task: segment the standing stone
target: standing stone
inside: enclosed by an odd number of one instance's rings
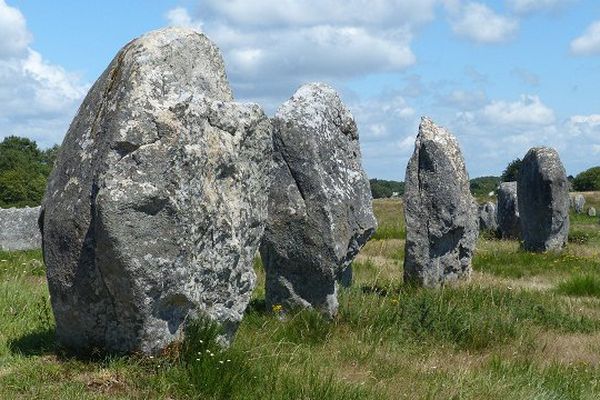
[[[35,250],[41,248],[41,237],[37,223],[40,212],[40,207],[17,208],[0,209],[0,250],[5,251]]]
[[[590,207],[588,210],[588,216],[592,217],[596,217],[597,213],[596,209],[594,207]]]
[[[372,209],[372,200],[368,178],[362,168],[357,128],[354,119],[333,88],[321,83],[313,83],[301,87],[287,102],[280,106],[273,120],[275,167],[269,201],[269,217],[260,251],[266,271],[266,306],[281,305],[284,309],[315,308],[330,317],[335,315],[338,307],[336,281],[350,265],[354,257],[375,231],[376,222]]]
[[[567,242],[569,227],[569,197],[567,176],[558,154],[555,149],[544,147],[530,149],[522,162],[518,180],[518,203],[521,221],[524,249],[531,251],[560,250]]]
[[[577,214],[582,214],[584,211],[585,201],[586,203],[585,197],[581,194],[577,194],[571,197],[570,198],[570,204],[571,206]]]
[[[496,204],[492,202],[487,202],[479,206],[479,223],[480,231],[484,231],[495,232],[498,230],[498,225]]]
[[[156,353],[180,338],[187,323],[198,316],[207,317],[221,324],[224,330],[223,342],[231,339],[249,301],[256,279],[252,264],[266,220],[272,145],[270,122],[258,105],[233,103],[220,52],[207,37],[191,30],[172,28],[149,33],[131,42],[121,50],[87,95],[65,138],[55,169],[50,178],[40,220],[47,274],[56,324],[58,343],[82,353],[96,348],[110,352]]]
[[[521,227],[519,209],[518,205],[517,182],[502,182],[498,189],[498,222],[500,233],[503,239],[519,239],[521,236]]]
[[[407,235],[405,251],[404,272],[405,281],[419,284],[428,287],[435,287],[446,283],[470,278],[472,270],[471,261],[478,234],[478,208],[470,192],[468,175],[459,145],[455,137],[445,129],[436,126],[430,119],[423,117],[419,129],[414,152],[408,164],[406,172],[405,213]]]

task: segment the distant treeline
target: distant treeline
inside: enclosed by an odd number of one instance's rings
[[[31,139],[14,136],[7,136],[0,144],[0,208],[34,206],[40,205],[45,191],[48,177],[52,169],[59,150],[58,144],[46,150],[39,149],[37,143]],[[473,178],[470,183],[471,192],[477,197],[484,197],[495,191],[500,182],[516,180],[521,161],[519,158],[510,162],[500,177],[492,176]],[[582,172],[575,177],[569,177],[575,191],[600,191],[600,165]],[[396,192],[398,196],[404,195],[404,182],[378,179],[370,179],[370,185],[373,198],[391,198]]]
[[[370,179],[370,186],[373,198],[387,198],[392,197],[393,194],[396,193],[401,197],[404,193],[404,182],[394,181],[390,180]]]
[[[401,197],[404,193],[404,182],[390,180],[370,179],[370,185],[373,198],[390,198],[396,192]],[[475,197],[483,197],[490,193],[495,191],[501,180],[501,178],[499,177],[488,176],[490,177],[483,177],[472,179],[470,185],[471,191]]]
[[[520,160],[515,160],[507,167],[502,176],[487,176],[475,178],[470,180],[470,189],[473,196],[481,198],[486,197],[491,193],[495,192],[500,183],[504,181],[512,181],[516,180],[518,172],[517,166],[520,165]],[[572,191],[600,191],[600,167],[594,167],[582,172],[575,177],[569,176],[569,180],[572,184]],[[373,198],[387,198],[392,197],[392,192],[398,192],[400,196],[404,194],[404,182],[387,180],[371,179],[370,181]]]
[[[58,150],[58,146],[43,150],[39,149],[36,142],[30,139],[13,136],[8,136],[0,144],[0,208],[35,206],[40,205],[45,191],[48,177],[52,169]]]

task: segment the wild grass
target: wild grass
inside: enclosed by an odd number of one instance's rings
[[[587,274],[585,275],[574,275],[563,281],[557,287],[558,292],[568,295],[575,296],[588,296],[600,298],[600,275],[595,275]]]
[[[151,358],[137,355],[125,357],[100,356],[94,359],[75,358],[56,346],[54,328],[40,252],[0,253],[0,399],[60,398],[65,399],[403,399],[597,399],[600,392],[600,302],[597,298],[600,285],[600,252],[594,238],[600,226],[575,218],[572,229],[588,233],[591,240],[572,242],[564,253],[533,254],[520,251],[518,242],[481,238],[474,262],[476,272],[472,282],[435,290],[407,286],[402,283],[403,239],[404,226],[400,201],[382,201],[375,204],[378,220],[390,233],[368,243],[353,264],[355,282],[351,288],[339,290],[339,315],[331,322],[312,310],[292,314],[274,313],[264,307],[264,269],[258,257],[254,262],[259,284],[232,346],[224,350],[214,342],[219,329],[204,320],[189,328],[184,342],[169,349],[164,355]],[[548,285],[538,286],[540,279]]]
[[[382,200],[377,200],[373,202],[374,211],[377,217],[378,227],[371,240],[401,239],[405,239],[406,235],[406,229],[402,210],[403,210],[402,200],[398,199],[386,199]]]
[[[517,247],[514,251],[509,252],[499,249],[492,248],[486,251],[481,251],[477,252],[473,260],[473,266],[476,271],[487,273],[506,278],[521,278],[542,275],[553,275],[577,272],[591,272],[600,274],[600,260],[597,260],[579,256],[568,251],[560,253],[549,252],[540,254],[526,252]]]

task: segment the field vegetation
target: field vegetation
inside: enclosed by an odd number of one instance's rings
[[[259,259],[255,264],[260,283],[233,345],[224,351],[213,343],[218,330],[206,322],[191,327],[186,341],[157,357],[96,355],[90,358],[78,358],[58,348],[54,340],[54,325],[40,252],[0,253],[0,398],[113,399],[540,399],[600,399],[600,226],[598,219],[582,215],[572,216],[573,239],[563,253],[532,254],[521,251],[518,242],[481,238],[475,258],[472,282],[438,290],[419,289],[402,284],[405,230],[401,200],[375,200],[375,208],[380,227],[374,239],[367,244],[354,263],[355,281],[351,288],[340,290],[340,315],[331,323],[310,310],[295,314],[265,309],[262,282],[265,276]],[[586,193],[588,204],[600,209],[600,193]]]

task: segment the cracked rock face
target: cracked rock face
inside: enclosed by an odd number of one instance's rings
[[[492,202],[487,202],[479,207],[479,226],[481,231],[485,231],[496,232],[498,229],[498,225],[496,204]]]
[[[468,175],[459,145],[455,137],[445,129],[437,126],[425,116],[421,121],[414,151],[406,170],[406,182],[404,199],[407,235],[405,251],[404,272],[405,281],[428,287],[435,287],[451,282],[470,278],[472,270],[471,261],[479,231],[478,214],[478,207],[470,192]]]
[[[171,28],[149,33],[131,42],[121,50],[87,95],[65,138],[55,169],[50,178],[40,220],[47,273],[59,344],[80,351],[136,352],[155,353],[181,338],[185,324],[200,315],[218,321],[224,328],[224,342],[231,339],[249,301],[256,280],[252,265],[266,219],[272,146],[270,122],[258,105],[233,103],[219,50],[203,35],[190,30]]]
[[[352,272],[347,269],[357,253],[375,231],[376,223],[372,210],[372,200],[368,179],[362,168],[357,128],[352,116],[333,89],[325,84],[315,83],[303,86],[279,108],[273,120],[274,130],[274,154],[275,166],[269,202],[269,217],[261,247],[261,253],[266,273],[266,302],[269,307],[280,303],[285,309],[311,307],[320,310],[330,317],[337,313],[336,279],[346,282]]]
[[[566,173],[557,151],[551,148],[543,147],[530,149],[523,160],[518,177],[518,204],[521,221],[523,248],[530,251],[561,250],[567,242],[569,227],[569,184]]]
[[[499,187],[497,192],[498,200],[498,223],[501,236],[505,239],[519,239],[521,236],[521,223],[518,204],[517,186],[517,182],[502,182]]]
[[[32,208],[27,207],[23,208],[18,208],[0,209],[0,250],[7,251],[32,250],[41,248],[41,238],[37,223],[40,212],[40,207],[34,207]]]

